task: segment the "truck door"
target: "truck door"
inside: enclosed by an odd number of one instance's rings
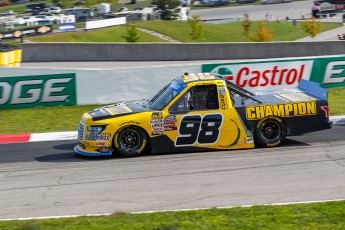
[[[173,141],[176,148],[191,147],[214,148],[229,148],[229,144],[235,146],[239,140],[243,129],[236,112],[229,104],[229,98],[225,87],[219,87],[215,84],[210,84],[206,85],[202,84],[193,86],[187,91],[174,103],[170,107],[168,116],[170,120],[174,119],[175,123],[169,123],[169,121],[164,121],[164,134],[168,136]],[[169,125],[176,124],[175,128],[170,130]]]

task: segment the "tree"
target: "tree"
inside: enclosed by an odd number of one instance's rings
[[[251,41],[258,42],[264,42],[271,41],[272,39],[271,31],[265,28],[264,27],[265,23],[261,21],[258,25],[257,28],[257,32],[255,33],[251,33],[249,34],[249,38]]]
[[[85,6],[90,8],[92,6],[97,4],[99,2],[95,0],[84,0],[84,4]]]
[[[137,27],[134,25],[129,25],[128,27],[127,25],[127,30],[125,35],[121,36],[128,42],[138,42],[140,38],[140,37]]]
[[[252,23],[249,18],[249,14],[246,13],[242,16],[244,16],[244,18],[242,22],[243,31],[243,35],[247,38],[248,41],[249,39],[249,34],[250,28]]]
[[[307,33],[314,39],[320,32],[322,27],[322,24],[319,20],[318,23],[315,19],[315,17],[311,17],[313,18],[310,20],[303,21],[301,25],[303,30]]]
[[[178,0],[153,0],[152,3],[152,4],[157,6],[157,9],[161,11],[161,19],[164,20],[172,20],[176,18],[178,13],[178,8],[176,8],[180,5],[180,1]]]
[[[62,8],[68,8],[70,5],[70,1],[68,0],[60,0],[59,2],[62,6]]]
[[[200,24],[200,17],[198,15],[194,15],[193,14],[192,19],[188,19],[188,24],[189,24],[191,28],[191,32],[190,34],[193,42],[199,41],[202,38],[203,28],[202,24]]]

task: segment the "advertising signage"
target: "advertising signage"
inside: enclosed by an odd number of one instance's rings
[[[278,59],[265,60],[245,62],[228,63],[206,64],[202,64],[202,72],[210,72],[214,74],[219,75],[239,86],[243,88],[248,88],[254,90],[272,90],[290,87],[295,87],[301,79],[310,80],[321,84],[323,88],[345,87],[345,56],[330,56],[326,57],[322,57],[301,59],[295,58],[278,60]]]
[[[32,108],[33,107],[58,106],[76,105],[77,101],[76,94],[76,77],[74,73],[67,74],[40,75],[32,76],[8,77],[0,77],[0,109]]]

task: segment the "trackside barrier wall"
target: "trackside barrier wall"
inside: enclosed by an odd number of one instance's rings
[[[28,62],[63,61],[137,61],[192,60],[223,60],[246,59],[259,59],[274,58],[297,57],[331,55],[341,55],[345,54],[345,46],[343,41],[321,41],[319,42],[273,42],[251,43],[133,43],[37,43],[25,43],[21,45],[23,52],[23,61]]]
[[[142,99],[149,99],[174,78],[181,75],[185,72],[193,73],[202,72],[213,72],[231,80],[237,84],[256,92],[265,91],[276,91],[291,87],[296,87],[300,78],[321,83],[324,88],[345,87],[345,56],[328,56],[326,57],[295,58],[258,60],[246,62],[219,63],[215,64],[191,65],[186,64],[173,66],[155,67],[132,67],[114,70],[47,69],[27,68],[0,68],[0,109],[7,108],[19,108],[54,105],[89,104],[103,104]]]
[[[70,105],[75,101],[78,105],[91,104],[105,104],[117,102],[145,99],[151,99],[160,89],[174,78],[181,75],[185,72],[200,72],[200,65],[193,65],[185,66],[155,67],[149,67],[113,70],[82,70],[70,69],[66,70],[50,69],[18,68],[0,68],[0,109],[19,108],[26,108],[30,107],[55,105],[59,103],[62,105]],[[72,90],[74,82],[76,82],[74,90]],[[29,88],[34,94],[28,93]],[[49,104],[44,102],[49,100]]]

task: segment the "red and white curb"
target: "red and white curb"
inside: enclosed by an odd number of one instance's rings
[[[68,131],[66,132],[57,132],[43,133],[21,134],[0,134],[0,144],[14,143],[31,142],[55,141],[68,140],[76,140],[77,138],[77,131]],[[330,117],[330,120],[333,121],[333,124],[345,125],[345,115],[343,116],[334,116]]]
[[[77,131],[71,131],[67,132],[58,132],[42,133],[22,134],[10,134],[0,135],[0,144],[12,143],[31,142],[53,141],[68,140],[70,140],[77,139]]]

